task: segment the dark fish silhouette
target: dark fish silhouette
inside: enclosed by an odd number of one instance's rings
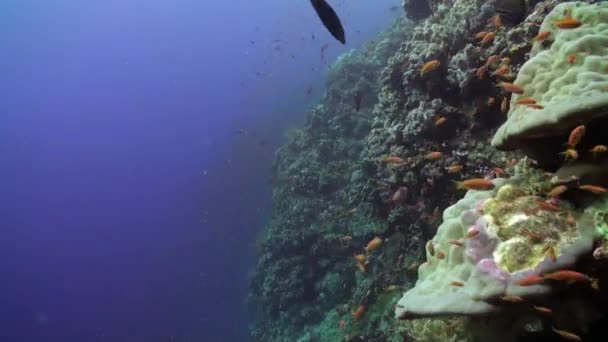
[[[330,33],[339,41],[343,44],[345,44],[345,33],[339,18],[335,12],[329,4],[324,0],[310,0],[310,1],[318,16],[321,20],[323,24]]]

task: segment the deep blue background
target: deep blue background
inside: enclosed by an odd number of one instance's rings
[[[308,106],[318,99],[322,91],[324,68],[320,61],[320,46],[329,42],[328,60],[374,36],[397,14],[387,9],[399,0],[332,2],[346,24],[348,44],[343,48],[324,31],[307,0],[237,0],[231,1],[167,0],[5,0],[0,3],[0,325],[1,341],[189,341],[246,341],[247,319],[244,303],[247,273],[255,260],[254,240],[267,215],[269,204],[268,173],[274,150],[280,144],[285,128],[300,123]],[[314,89],[311,97],[304,94],[309,85]],[[234,129],[245,129],[246,134],[234,135]]]

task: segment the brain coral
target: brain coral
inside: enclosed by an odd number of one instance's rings
[[[546,17],[538,32],[548,32],[549,36],[544,40],[536,41],[531,51],[531,57],[522,67],[514,83],[522,87],[525,92],[521,95],[512,97],[508,119],[496,133],[492,141],[495,147],[509,149],[521,147],[527,140],[545,136],[560,135],[582,122],[587,122],[596,117],[608,114],[608,2],[604,1],[592,5],[581,2],[566,2],[555,7]],[[577,28],[560,28],[559,21],[570,16],[581,23]],[[525,105],[519,105],[515,102],[522,97],[530,97],[544,108],[535,109]]]

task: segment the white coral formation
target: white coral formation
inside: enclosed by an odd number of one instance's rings
[[[550,285],[519,286],[518,281],[529,275],[538,275],[572,265],[581,254],[591,251],[595,232],[593,223],[589,215],[582,215],[574,223],[566,219],[568,212],[564,210],[557,212],[538,209],[535,205],[540,199],[533,195],[528,195],[514,184],[518,180],[512,180],[510,184],[502,185],[503,180],[496,180],[498,191],[469,191],[464,198],[444,211],[443,221],[431,243],[427,247],[427,262],[419,267],[419,278],[415,287],[406,293],[397,304],[395,313],[398,318],[411,318],[444,315],[472,315],[489,313],[500,310],[503,304],[499,298],[503,296],[533,296],[550,293]],[[555,251],[556,259],[545,252],[549,246]]]
[[[525,92],[521,95],[512,97],[508,119],[497,132],[492,141],[492,145],[504,149],[516,148],[529,139],[542,136],[560,135],[581,122],[587,122],[593,117],[608,114],[608,2],[603,1],[592,5],[581,2],[567,2],[556,6],[544,20],[538,32],[550,32],[546,40],[535,42],[531,52],[531,57],[522,67],[514,83],[522,87]],[[579,28],[558,28],[556,22],[569,16],[583,23]],[[515,103],[521,97],[531,97],[544,109],[536,109]]]

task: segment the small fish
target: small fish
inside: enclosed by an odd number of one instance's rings
[[[588,151],[591,152],[593,154],[594,158],[596,157],[597,153],[603,153],[608,151],[608,147],[604,145],[597,145]]]
[[[339,323],[339,329],[342,330],[344,329],[346,323],[345,320],[341,320]]]
[[[547,194],[547,197],[551,198],[560,196],[563,193],[568,190],[568,187],[565,185],[559,185],[555,187]]]
[[[560,155],[564,155],[564,160],[574,160],[578,159],[578,153],[575,149],[571,148],[569,148],[562,152],[561,151]]]
[[[508,108],[508,104],[507,99],[506,97],[503,97],[501,103],[500,109],[502,113],[506,113]]]
[[[488,67],[489,67],[495,64],[499,61],[500,57],[497,55],[491,55],[486,61],[485,66]]]
[[[510,73],[510,67],[507,65],[502,65],[491,74],[491,76],[497,76],[502,77]]]
[[[476,75],[479,80],[483,80],[487,71],[487,67],[486,66],[482,66],[476,69]]]
[[[356,254],[355,256],[354,254],[354,259],[359,263],[360,263],[364,264],[366,261],[366,256],[362,254]]]
[[[487,32],[479,42],[480,46],[483,46],[491,42],[492,42],[496,35],[496,33],[492,31],[493,32]]]
[[[538,109],[543,109],[544,107],[542,105],[534,104],[526,104],[524,105],[530,108],[540,110]]]
[[[479,32],[474,35],[474,39],[478,40],[483,38],[488,32],[486,31],[481,31]]]
[[[368,254],[379,247],[382,244],[383,240],[379,237],[377,236],[368,242],[368,243],[365,248],[364,248],[367,254]]]
[[[552,327],[552,330],[561,337],[565,339],[565,340],[574,341],[582,341],[582,339],[577,335],[573,333],[563,330],[556,329],[555,327]]]
[[[552,310],[548,308],[540,306],[533,306],[533,309],[538,312],[540,313],[549,315],[552,314]]]
[[[523,302],[523,298],[519,296],[504,296],[499,299],[504,302],[514,303],[518,303]]]
[[[557,212],[560,211],[560,208],[556,205],[552,203],[544,201],[540,201],[540,200],[535,202],[540,209],[544,210]]]
[[[424,159],[434,161],[440,159],[444,155],[440,152],[436,151],[432,152],[431,152],[424,156]]]
[[[359,319],[363,314],[365,310],[365,309],[364,305],[360,305],[357,309],[351,312],[354,319]]]
[[[365,273],[366,273],[366,268],[365,264],[359,263],[357,263],[357,266],[360,271],[360,272]]]
[[[579,21],[568,15],[562,19],[555,22],[554,23],[555,26],[559,28],[566,29],[572,29],[580,27],[583,23]]]
[[[495,103],[495,101],[494,97],[489,97],[487,100],[486,104],[488,107],[492,107]]]
[[[534,98],[526,97],[518,97],[516,101],[515,100],[515,104],[529,105],[530,104],[536,104],[536,100],[532,99]]]
[[[421,67],[420,71],[420,75],[421,77],[430,72],[436,69],[440,66],[441,63],[437,60],[432,60],[427,62]]]
[[[390,285],[383,290],[386,292],[390,292],[394,291],[398,289],[398,286],[396,285]]]
[[[321,20],[323,24],[330,33],[335,38],[343,44],[346,42],[344,30],[340,20],[336,13],[330,5],[324,0],[310,0],[311,3],[318,16]]]
[[[543,283],[544,279],[543,277],[536,275],[529,275],[517,281],[517,285],[522,286],[530,286],[539,284]]]
[[[498,85],[498,87],[502,87],[506,92],[508,92],[516,94],[523,94],[524,91],[523,90],[520,86],[513,83],[507,82],[500,82]]]
[[[463,165],[455,164],[453,164],[449,166],[448,165],[447,170],[449,174],[459,173],[463,169]]]
[[[567,61],[569,65],[575,64],[574,63],[576,58],[576,54],[570,54],[569,56],[568,54]]]
[[[420,263],[416,262],[417,261],[413,261],[408,267],[407,269],[409,270],[413,270],[417,268],[419,265],[420,267]]]
[[[380,158],[379,161],[389,164],[401,164],[405,163],[405,159],[404,161],[402,158],[395,156],[387,156]]]
[[[453,240],[449,242],[449,244],[460,247],[464,246],[464,243],[460,241],[456,240]]]
[[[395,192],[391,198],[388,202],[389,206],[391,206],[391,208],[397,204],[403,203],[402,202],[406,199],[408,192],[408,188],[404,186],[400,186]]]
[[[441,260],[443,260],[445,257],[445,253],[441,251],[439,251],[436,253],[436,257]]]
[[[493,167],[493,170],[495,174],[496,177],[500,177],[504,175],[505,175],[505,173],[504,169],[503,169],[499,167],[495,167],[494,169]]]
[[[470,239],[478,235],[481,232],[478,230],[471,230],[467,232],[467,234],[463,237],[466,239]]]
[[[543,275],[546,280],[547,279],[559,281],[581,282],[585,282],[590,281],[590,278],[586,275],[582,273],[574,271],[568,270],[562,270]]]
[[[447,118],[443,117],[439,117],[435,120],[434,125],[437,127],[442,126],[447,120]]]
[[[550,36],[551,32],[549,31],[541,31],[543,32],[539,32],[533,39],[534,42],[539,41],[540,41],[544,40]]]
[[[347,242],[352,240],[352,236],[348,235],[346,235],[342,237],[341,240]]]
[[[450,286],[459,287],[465,286],[463,285],[465,284],[459,281],[453,281],[449,283]]]
[[[435,255],[435,251],[433,242],[432,241],[428,241],[430,242],[427,245],[427,249],[430,255],[433,256]]]
[[[594,194],[602,194],[608,192],[608,189],[605,188],[600,186],[590,185],[580,185],[578,188],[578,189],[590,192]]]
[[[579,125],[572,130],[569,136],[567,144],[568,146],[573,148],[579,143],[586,132],[586,128],[585,125]]]
[[[486,179],[482,178],[474,178],[461,181],[455,181],[457,189],[476,190],[489,190],[494,189],[495,185],[493,184],[491,180]]]

